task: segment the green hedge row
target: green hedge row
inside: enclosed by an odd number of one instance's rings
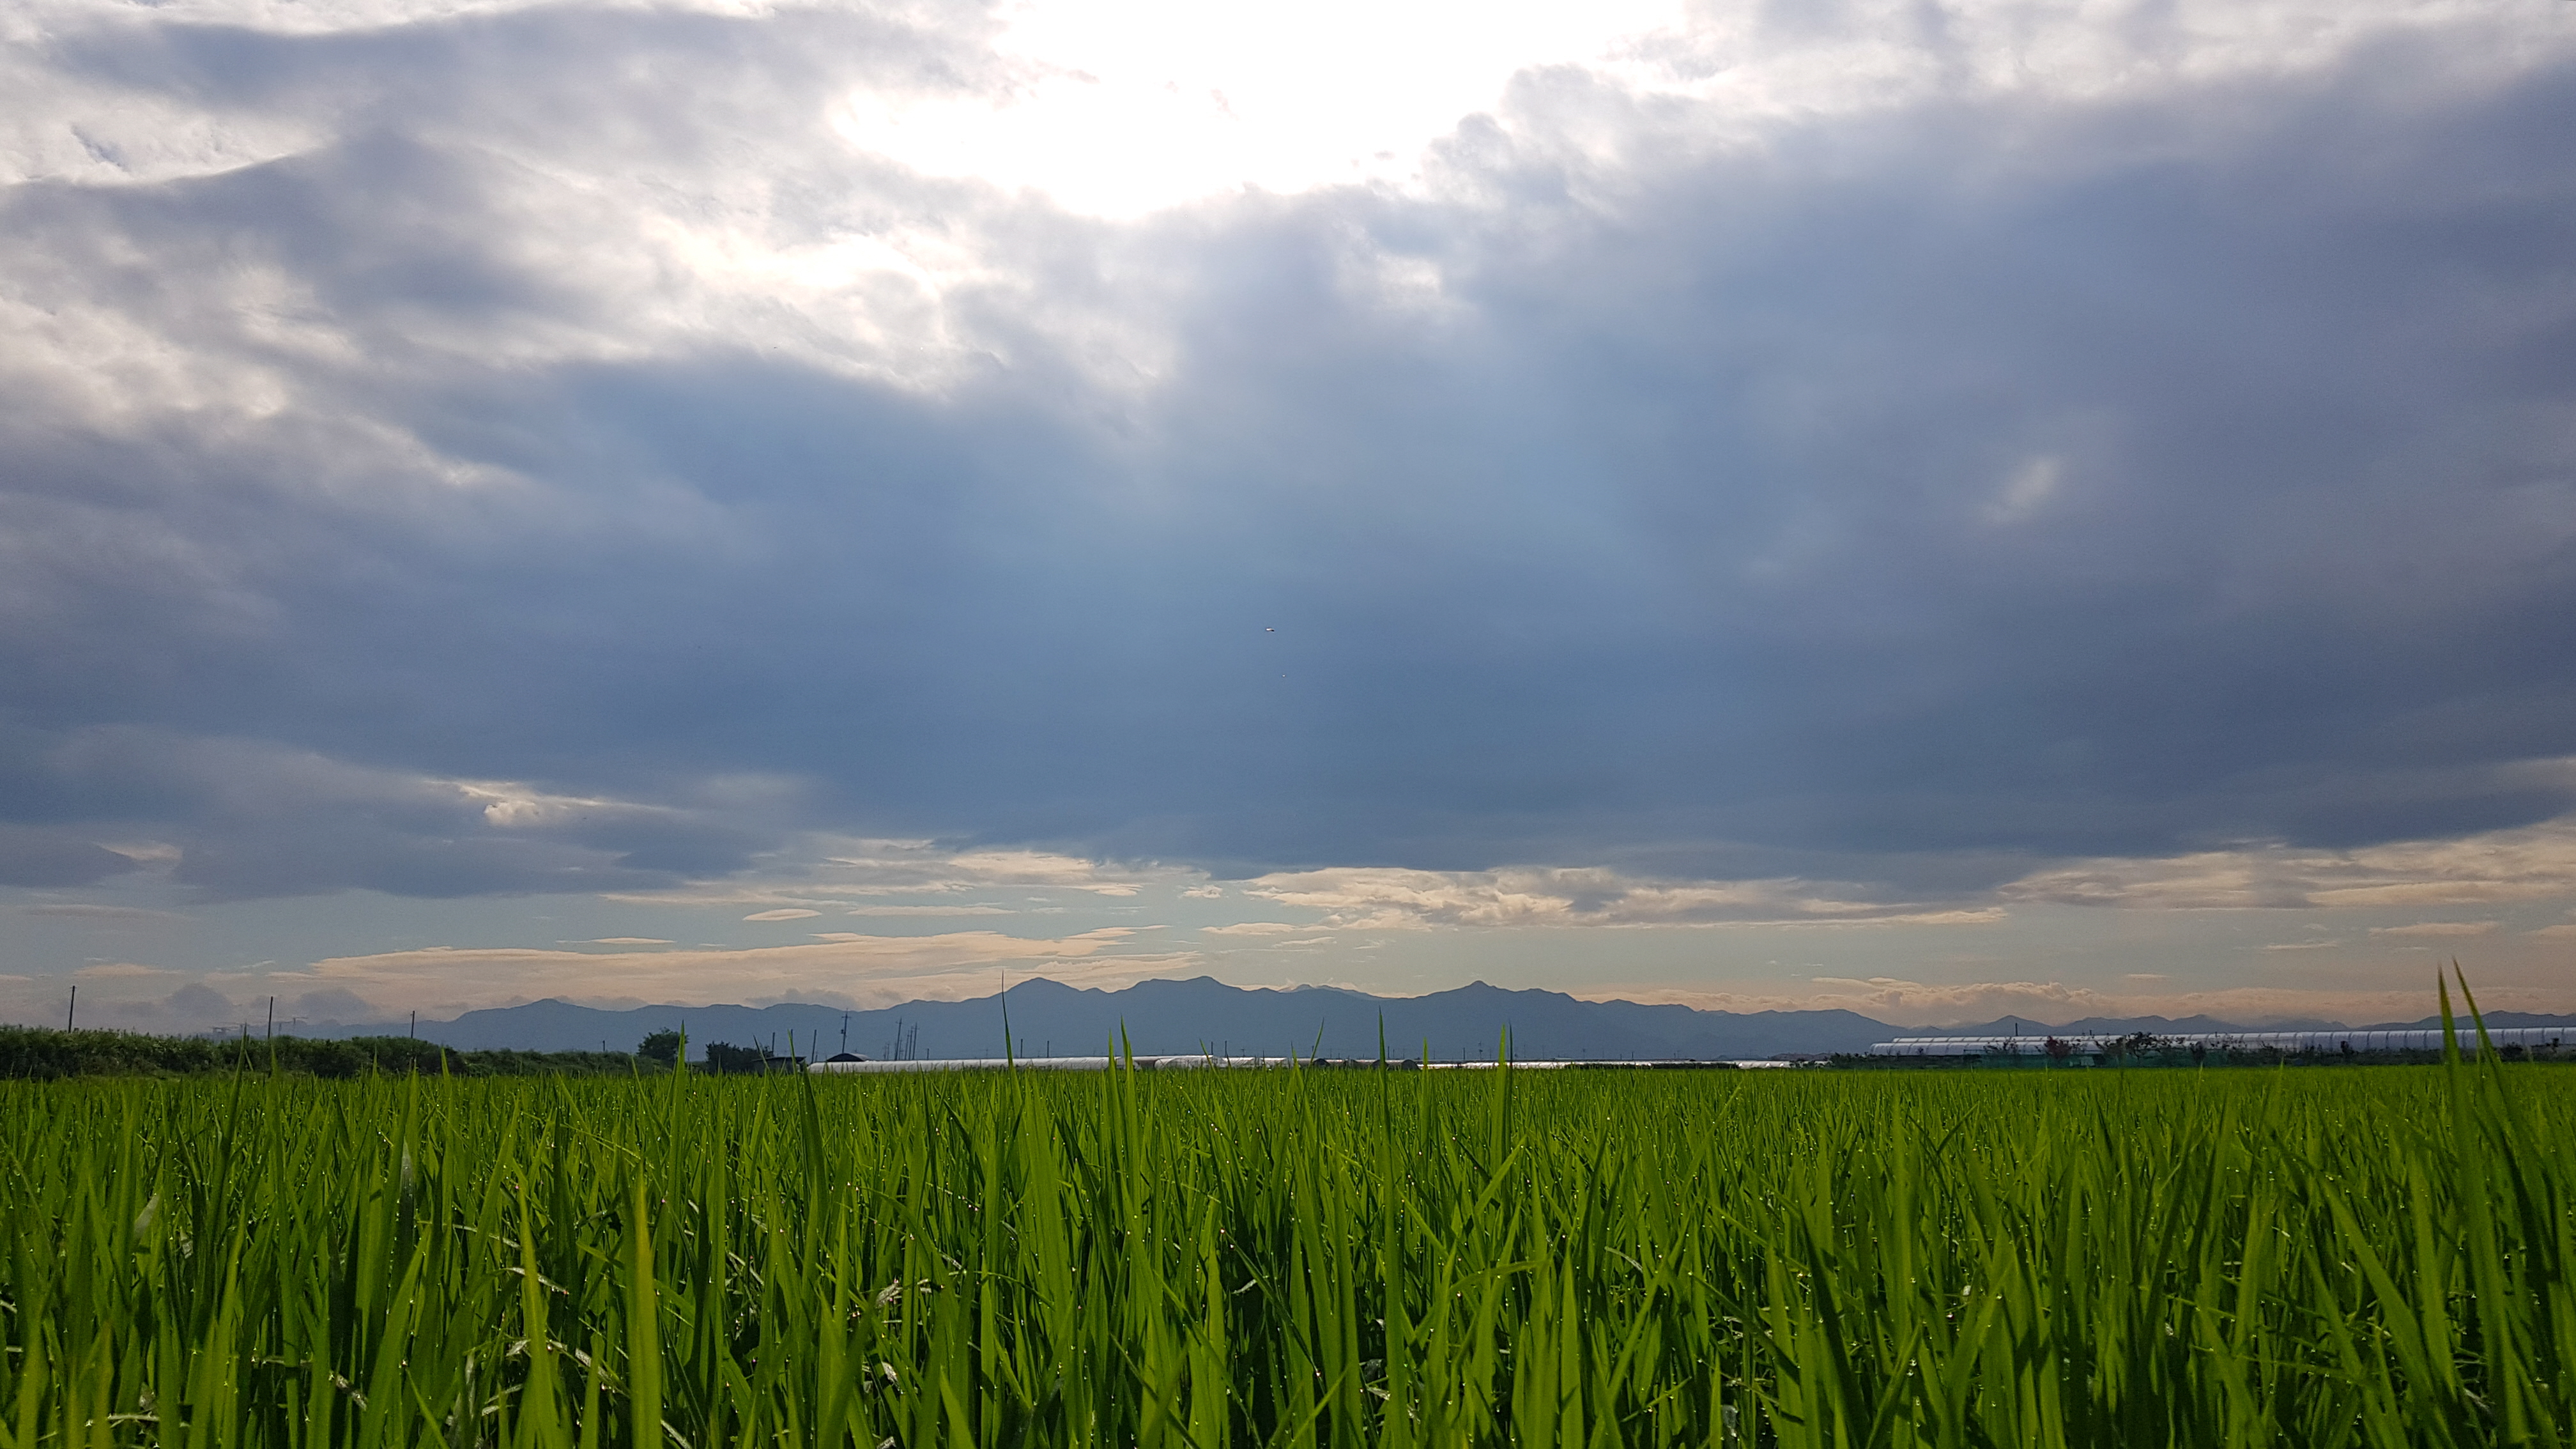
[[[662,1063],[623,1053],[451,1049],[409,1037],[364,1037],[330,1040],[282,1036],[273,1039],[160,1036],[119,1031],[0,1026],[0,1078],[51,1079],[86,1076],[183,1076],[246,1069],[279,1071],[326,1079],[347,1079],[378,1073],[495,1077],[549,1075],[622,1075],[667,1070]]]

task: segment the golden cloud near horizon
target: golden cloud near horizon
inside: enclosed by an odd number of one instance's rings
[[[427,948],[325,959],[302,971],[266,973],[261,990],[341,988],[383,1005],[470,1009],[559,996],[574,1000],[633,999],[683,1005],[799,999],[866,1007],[922,999],[954,999],[991,993],[1005,969],[1014,980],[1040,976],[1080,986],[1118,985],[1187,968],[1197,960],[1191,953],[1125,951],[1138,929],[1119,925],[1057,938],[1023,938],[985,930],[902,937],[831,933],[824,939],[780,946],[606,952],[527,948]]]
[[[2374,985],[2351,989],[2256,986],[2201,990],[2105,990],[2055,981],[1928,983],[1899,979],[1818,977],[1813,991],[1799,994],[1731,993],[1648,986],[1589,989],[1571,993],[1587,1000],[1619,1000],[1741,1013],[1843,1009],[1896,1025],[1932,1028],[1986,1021],[2009,1015],[2059,1023],[2090,1017],[2162,1016],[2171,1019],[2205,1016],[2253,1027],[2291,1020],[2337,1020],[2349,1024],[2420,1020],[2437,1012],[2437,992],[2430,979],[2414,989]],[[2565,988],[2554,983],[2492,982],[2482,987],[2471,981],[2481,1010],[2564,1013],[2569,1005]],[[2454,1010],[2466,1010],[2454,986]]]
[[[2085,859],[2041,869],[2003,887],[1999,894],[2009,902],[2176,909],[2377,909],[2483,905],[2576,895],[2576,816],[2537,825],[2446,840],[2406,841],[2339,851],[2264,843],[2166,857]]]
[[[1334,868],[1269,874],[1245,883],[1247,896],[1326,913],[1318,926],[1331,929],[1378,930],[1449,926],[1528,927],[1602,926],[1785,927],[1991,924],[2004,918],[1999,906],[1862,900],[1855,891],[1794,879],[1676,881],[1628,877],[1607,868],[1522,868],[1451,872],[1390,868]]]
[[[674,894],[601,898],[686,906],[758,903],[748,921],[796,925],[793,944],[677,947],[675,931],[525,947],[431,947],[335,957],[311,964],[189,971],[113,955],[59,976],[0,978],[0,1017],[58,1021],[70,985],[81,983],[82,1013],[132,1011],[135,1025],[178,1020],[204,1003],[170,994],[211,992],[239,1003],[339,993],[397,1020],[406,1009],[445,1013],[557,996],[597,1004],[820,1001],[859,1007],[990,994],[1007,974],[1104,988],[1219,969],[1232,981],[1310,975],[1277,963],[1386,946],[1419,931],[1820,930],[1989,927],[2058,907],[2053,931],[2080,915],[2241,912],[2263,919],[2226,945],[2277,963],[2222,989],[2190,990],[2136,972],[2116,980],[2060,980],[2057,961],[1981,956],[1986,981],[1926,982],[1867,974],[1796,979],[1755,971],[1725,986],[1592,978],[1541,983],[1583,995],[1736,1010],[1847,1008],[1885,1020],[1927,1024],[2017,1013],[2047,1020],[2102,1015],[2416,1019],[2431,1009],[2425,964],[2474,947],[2469,969],[2485,1005],[2504,1010],[2562,1011],[2575,923],[2537,903],[2576,901],[2576,817],[2476,836],[2335,850],[2258,843],[2166,857],[2061,861],[1997,886],[1925,901],[1847,881],[1652,879],[1599,867],[1435,871],[1359,867],[1283,872],[1219,886],[1185,868],[1104,864],[1037,852],[953,853],[919,843],[879,843],[870,857],[834,858],[840,880],[708,883]],[[1234,896],[1247,919],[1178,926],[1143,949],[1157,916],[1042,938],[972,928],[898,937],[811,929],[869,916],[1021,914],[979,893],[1021,886],[1129,900],[1148,890],[1196,900]],[[49,901],[16,907],[64,919],[188,916]],[[901,903],[914,890],[945,904]]]

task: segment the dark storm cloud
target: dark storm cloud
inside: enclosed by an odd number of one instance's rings
[[[51,736],[25,728],[10,732],[11,757],[0,763],[0,790],[21,809],[45,818],[0,832],[0,880],[19,885],[80,885],[141,868],[146,861],[86,843],[87,837],[151,840],[176,852],[166,864],[174,880],[217,898],[308,894],[363,887],[422,897],[536,890],[646,889],[742,869],[754,839],[737,824],[685,810],[544,795],[519,788],[355,767],[308,752],[257,742],[184,737],[161,730],[110,726]]]
[[[594,214],[551,210],[527,143],[555,136],[579,165],[714,165],[763,75],[812,100],[832,82],[759,23],[563,11],[329,39],[157,30],[155,46],[73,44],[66,63],[122,84],[329,119],[339,138],[266,166],[144,187],[21,186],[3,202],[12,290],[53,289],[194,353],[285,377],[296,403],[274,411],[0,419],[0,540],[13,567],[0,632],[15,739],[0,800],[34,873],[99,871],[103,821],[153,825],[184,846],[179,878],[231,895],[368,887],[417,894],[622,887],[735,871],[798,827],[1025,842],[1239,868],[1641,862],[1660,872],[1988,883],[2051,855],[2149,853],[2249,837],[2350,845],[2519,824],[2566,812],[2576,735],[2575,170],[2554,132],[2576,102],[2568,67],[2481,75],[2473,47],[2420,36],[2311,76],[2093,103],[1953,99],[1807,127],[1762,148],[1697,145],[1687,103],[1636,101],[1573,72],[1524,76],[1507,119],[1462,127],[1422,199],[1344,190],[1212,204],[1127,228],[855,162],[790,167],[826,213],[924,217],[983,238],[1012,276],[951,287],[936,306],[967,355],[936,388],[817,368],[736,322],[570,360],[511,361],[526,335],[616,328],[656,301]],[[505,829],[458,778],[629,802],[588,823]],[[647,106],[635,55],[707,61],[715,109]],[[705,782],[740,773],[798,781],[792,804],[728,814]],[[1161,350],[1142,378],[1085,350],[1104,316]],[[947,50],[881,26],[861,37],[935,82]],[[354,343],[344,360],[277,340],[278,312]],[[291,303],[244,301],[251,275],[291,281]]]

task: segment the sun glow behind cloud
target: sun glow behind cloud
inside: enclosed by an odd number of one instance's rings
[[[2087,98],[2248,71],[2296,70],[2332,60],[2361,38],[2454,19],[2462,7],[2440,1],[2372,7],[2296,3],[2170,6],[2149,19],[2099,6],[2038,6],[2015,0],[1968,0],[1936,10],[1869,2],[1800,24],[1759,5],[1610,0],[1584,5],[1425,0],[1393,5],[1347,0],[1269,7],[1196,4],[1183,0],[1021,0],[1004,8],[992,47],[1004,82],[937,92],[856,87],[831,109],[829,126],[853,147],[922,172],[1043,196],[1074,212],[1114,219],[1247,189],[1289,194],[1346,182],[1410,187],[1423,181],[1428,149],[1474,115],[1508,115],[1515,80],[1559,70],[1593,77],[1608,109],[1664,97],[1696,104],[1665,144],[1735,143],[1823,113],[1891,108],[1929,95],[2034,92]],[[1608,142],[1615,128],[1577,125],[1554,136],[1556,144]]]
[[[1199,197],[1255,188],[1285,193],[1345,182],[1404,181],[1417,174],[1424,146],[1469,114],[1494,108],[1511,76],[1532,66],[1610,64],[1639,37],[1681,22],[1680,7],[1665,0],[1609,0],[1583,5],[1424,0],[1395,5],[1344,0],[1285,6],[1215,5],[1180,0],[1027,0],[1009,7],[996,46],[1013,80],[997,93],[910,97],[863,89],[848,96],[831,121],[852,144],[930,174],[982,180],[1009,189],[1039,191],[1072,210],[1121,218]]]

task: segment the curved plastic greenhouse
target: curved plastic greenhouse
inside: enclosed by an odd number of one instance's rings
[[[2157,1040],[2157,1047],[2202,1048],[2212,1051],[2243,1052],[2251,1051],[2380,1053],[2441,1050],[2443,1033],[2439,1027],[2415,1029],[2305,1031],[2186,1034]],[[2075,1055],[2104,1055],[2122,1048],[2135,1039],[2123,1033],[2059,1033],[2013,1035],[1901,1037],[1871,1046],[1870,1054],[1881,1056],[1959,1056],[2045,1054],[2052,1039]],[[2490,1028],[2485,1035],[2494,1046],[2552,1050],[2576,1041],[2576,1026]],[[2462,1021],[2455,1029],[2461,1050],[2474,1053],[2479,1047],[2475,1026]]]

